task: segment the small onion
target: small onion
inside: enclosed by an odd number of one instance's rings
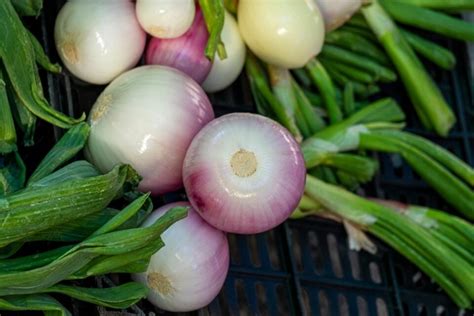
[[[143,178],[139,186],[141,190],[159,194],[170,192],[182,187],[182,165],[186,151],[193,138],[202,127],[214,118],[213,109],[205,93],[197,83],[178,70],[163,66],[142,66],[129,71],[116,78],[101,94],[92,108],[89,117],[91,129],[85,152],[87,158],[103,172],[110,170],[118,163],[127,163],[132,165]]]
[[[120,74],[136,65],[142,54],[145,46],[146,34],[141,28],[136,18],[134,4],[128,0],[111,1],[75,0],[67,2],[61,9],[56,20],[54,34],[56,47],[62,61],[70,72],[80,79],[93,84],[104,84],[108,83]]]
[[[239,29],[234,17],[227,12],[225,12],[225,21],[221,35],[221,39],[226,47],[227,59],[222,60],[217,56],[215,57],[209,74],[203,83],[202,86],[206,92],[215,92],[226,88],[235,81],[241,72],[244,65],[246,52],[245,45],[240,35]]]
[[[206,57],[204,53],[208,38],[208,33],[201,10],[198,7],[194,21],[190,29],[183,35],[177,38],[167,39],[153,38],[149,43],[146,52],[146,64],[153,64],[169,66],[180,70],[192,77],[197,83],[202,83],[209,73],[211,67],[211,63]]]
[[[323,16],[326,29],[326,32],[329,32],[343,25],[346,21],[350,19],[354,13],[358,11],[362,5],[363,0],[340,0],[336,1],[332,0],[315,0]]]
[[[229,268],[229,249],[226,234],[208,224],[190,207],[187,217],[174,224],[161,235],[165,246],[152,256],[146,273],[132,275],[133,279],[144,284],[149,287],[148,300],[159,308],[169,311],[178,312],[185,312],[195,310],[206,306],[216,297],[223,285]],[[185,201],[166,205],[153,212],[144,222],[144,226],[149,226],[170,209],[177,206],[190,206]]]
[[[314,0],[280,0],[276,1],[262,0],[240,0],[238,8],[238,22],[242,37],[251,50],[261,59],[267,63],[284,68],[299,68],[304,66],[308,61],[319,53],[322,47],[325,35],[323,18]]]
[[[136,5],[136,12],[138,20],[145,31],[154,37],[165,38],[173,38],[181,36],[189,29],[193,22],[195,13],[195,7],[194,0],[137,0]]]
[[[186,154],[183,169],[183,176],[186,192],[192,205],[208,223],[226,232],[253,234],[265,231],[278,225],[288,218],[297,205],[303,194],[306,170],[300,148],[289,132],[277,123],[260,115],[245,113],[236,113],[223,116],[206,125],[194,138]]]

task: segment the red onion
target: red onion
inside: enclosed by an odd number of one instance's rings
[[[148,296],[148,300],[155,305],[165,310],[179,312],[191,311],[206,306],[216,297],[223,285],[229,268],[229,250],[226,235],[208,224],[190,207],[187,217],[168,228],[161,236],[166,245],[152,256],[146,273],[136,274],[132,277],[137,281],[147,285],[150,289]],[[143,226],[149,226],[170,209],[177,206],[191,206],[187,202],[179,202],[166,205],[158,209],[149,216]]]
[[[170,192],[182,187],[182,165],[186,151],[193,138],[202,127],[214,118],[213,109],[205,93],[197,83],[181,72],[169,67],[153,65],[138,67],[119,76],[102,92],[92,109],[89,116],[91,130],[85,152],[88,159],[105,173],[119,163],[130,163],[143,178],[139,188],[144,191],[151,191],[154,195]]]
[[[284,221],[296,207],[303,194],[306,170],[300,148],[289,132],[277,123],[260,115],[244,113],[236,113],[223,116],[206,125],[194,138],[186,154],[183,169],[183,178],[186,191],[192,205],[208,223],[226,232],[243,233],[258,233],[271,229]]]
[[[164,65],[176,68],[191,76],[196,82],[201,83],[204,81],[211,69],[211,62],[205,57],[204,52],[208,38],[208,33],[202,13],[200,9],[196,7],[196,13],[194,21],[190,29],[183,35],[179,37],[170,39],[152,38],[146,50],[146,63]]]

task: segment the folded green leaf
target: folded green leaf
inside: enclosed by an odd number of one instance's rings
[[[16,151],[6,155],[0,156],[0,213],[2,209],[1,203],[4,197],[7,195],[17,191],[23,187],[25,180],[26,168],[19,154]],[[0,233],[3,228],[1,224],[0,226]]]
[[[20,128],[23,133],[23,142],[24,146],[30,146],[34,145],[34,136],[36,125],[36,121],[37,119],[35,115],[29,111],[27,107],[23,105],[22,101],[18,97],[15,91],[7,91],[12,111],[13,117],[17,126]]]
[[[40,291],[40,293],[57,293],[66,295],[79,300],[101,306],[118,309],[125,309],[136,303],[146,296],[148,289],[143,284],[136,282],[129,282],[127,283],[109,288],[89,288],[65,285],[63,284],[58,284]]]
[[[0,273],[0,296],[7,295],[28,294],[40,291],[68,278],[91,262],[94,259],[102,256],[117,256],[124,255],[142,248],[146,245],[153,244],[160,244],[157,241],[162,233],[172,224],[186,216],[188,209],[180,207],[170,210],[152,225],[148,227],[130,229],[121,231],[117,231],[93,237],[75,246],[47,265],[34,269],[28,271]]]
[[[0,298],[0,310],[17,311],[43,311],[45,315],[52,316],[70,316],[71,314],[68,310],[52,297],[48,295],[44,294],[33,294],[31,295],[23,295],[7,296]]]
[[[40,13],[41,10],[43,6],[43,0],[11,0],[12,3],[15,9],[18,13],[19,15],[26,16],[33,16],[37,17]]]
[[[70,128],[75,124],[85,119],[85,113],[78,119],[71,118],[57,111],[50,106],[42,94],[42,88],[35,62],[34,49],[27,32],[10,1],[0,1],[0,34],[2,34],[2,39],[0,42],[0,56],[5,66],[10,81],[18,97],[24,105],[35,115],[53,124],[63,128]]]
[[[28,33],[31,43],[33,47],[35,56],[36,58],[36,62],[46,70],[56,74],[61,72],[61,66],[58,64],[54,64],[50,61],[43,48],[37,39],[32,33],[28,31]]]
[[[83,122],[74,126],[66,132],[43,159],[31,176],[28,181],[28,184],[33,183],[48,175],[57,168],[71,159],[83,148],[87,140],[89,134],[90,128],[87,123]]]
[[[109,174],[83,179],[74,179],[45,187],[29,190],[0,199],[0,247],[5,246],[12,242],[19,241],[26,241],[29,237],[47,229],[61,224],[65,222],[72,221],[92,213],[103,210],[120,191],[127,181],[133,181],[136,186],[136,173],[127,165],[116,166]]]
[[[3,79],[3,68],[0,60],[0,154],[7,154],[17,149],[16,144],[16,133],[12,113],[7,94],[6,83]]]
[[[57,185],[61,183],[76,179],[76,180],[89,178],[99,176],[100,174],[94,166],[88,162],[84,160],[79,160],[73,162],[54,172],[32,183],[30,182],[28,186],[24,191],[30,191],[35,189],[44,188],[54,185]]]

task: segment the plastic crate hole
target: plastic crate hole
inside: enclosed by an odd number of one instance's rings
[[[379,266],[377,263],[373,262],[372,262],[369,264],[369,268],[371,279],[373,282],[378,284],[382,283],[382,279]]]
[[[237,304],[239,308],[239,315],[243,316],[247,315],[251,315],[250,314],[247,297],[245,291],[245,286],[243,281],[241,280],[236,280],[235,283],[235,287],[237,295]]]
[[[256,235],[248,235],[247,238],[247,242],[250,252],[250,260],[253,266],[256,267],[261,267],[261,262],[259,253],[258,248],[257,238]]]
[[[312,315],[312,312],[310,300],[307,290],[304,288],[302,288],[301,294],[301,298],[300,302],[302,309],[302,314],[305,315]]]
[[[323,269],[324,261],[324,260],[319,243],[318,237],[314,231],[309,231],[307,235],[310,251],[311,256],[314,270],[317,273],[321,273]]]
[[[348,316],[350,315],[349,310],[349,308],[347,300],[345,296],[341,294],[339,294],[338,297],[339,315],[342,316]]]
[[[258,309],[262,316],[263,315],[268,315],[269,313],[268,307],[268,303],[264,286],[259,282],[255,284],[255,288],[257,300]]]
[[[280,315],[288,315],[290,310],[289,306],[288,297],[288,293],[284,286],[282,284],[278,284],[276,287],[277,300],[278,310]]]
[[[318,294],[319,304],[319,311],[321,316],[327,316],[331,315],[330,310],[330,306],[328,298],[325,292],[321,290],[320,290]]]
[[[358,315],[361,316],[368,316],[368,306],[366,301],[363,297],[359,296],[358,295],[356,300],[357,302]]]
[[[423,288],[425,285],[425,281],[423,277],[423,274],[419,271],[418,271],[412,275],[411,280],[413,284],[416,288]]]
[[[376,305],[377,315],[380,316],[389,316],[389,314],[386,302],[382,299],[381,298],[377,298],[376,301]]]
[[[418,304],[417,309],[417,316],[428,316],[428,311],[425,305],[421,304]]]
[[[298,272],[303,272],[304,268],[302,260],[301,240],[299,231],[295,229],[291,229],[291,252],[293,255],[295,263],[295,267]]]
[[[331,233],[327,235],[327,241],[329,252],[331,263],[332,269],[336,277],[341,278],[343,277],[343,269],[341,263],[339,252],[337,239],[336,238],[334,234]]]
[[[353,278],[356,280],[361,280],[361,276],[360,263],[359,253],[356,251],[350,251],[348,252],[350,264]]]
[[[270,230],[266,235],[266,240],[269,258],[270,260],[270,264],[273,269],[278,270],[282,269],[280,259],[279,261],[278,244],[276,239],[276,235],[275,230]]]
[[[237,239],[236,235],[230,234],[228,235],[228,239],[229,245],[231,258],[232,264],[240,265],[242,263],[238,245]]]
[[[447,315],[445,307],[441,305],[440,305],[436,307],[436,316],[445,316]]]

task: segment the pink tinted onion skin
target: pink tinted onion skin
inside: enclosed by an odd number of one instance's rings
[[[331,0],[316,0],[316,4],[317,4],[323,16],[327,34],[331,31],[336,29],[341,26],[355,14],[360,8],[365,1],[363,0],[337,0],[339,1]]]
[[[204,53],[208,38],[208,33],[202,13],[200,9],[196,7],[196,13],[194,21],[191,27],[186,33],[179,37],[170,39],[152,38],[147,47],[145,60],[146,64],[153,64],[170,66],[180,70],[187,74],[197,82],[201,83],[205,80],[211,69],[211,62],[205,57]]]
[[[86,156],[101,172],[107,172],[119,163],[127,163],[133,166],[143,178],[139,186],[140,190],[156,195],[173,191],[182,187],[182,166],[186,151],[193,138],[201,128],[214,118],[213,109],[206,94],[196,82],[183,73],[170,67],[151,65],[136,68],[117,77],[101,94],[91,110],[89,117],[91,131],[85,151]]]
[[[192,311],[206,306],[217,296],[225,281],[229,266],[229,250],[227,238],[225,233],[211,226],[204,221],[195,210],[190,207],[186,218],[175,223],[161,235],[165,246],[152,256],[147,272],[133,275],[133,279],[147,285],[150,289],[148,296],[148,300],[155,305],[167,311],[180,312]],[[146,220],[142,226],[149,226],[170,209],[177,206],[191,206],[186,202],[178,202],[166,205],[156,210]],[[160,280],[168,280],[169,286],[165,288],[165,293],[158,291],[155,286],[153,273],[160,273]]]
[[[298,144],[287,130],[274,121],[259,115],[247,113],[233,113],[221,117],[208,124],[196,135],[188,149],[183,166],[183,179],[187,195],[192,205],[208,223],[226,232],[249,234],[257,233],[269,230],[285,221],[296,207],[304,192],[305,177],[306,171],[303,158]]]

